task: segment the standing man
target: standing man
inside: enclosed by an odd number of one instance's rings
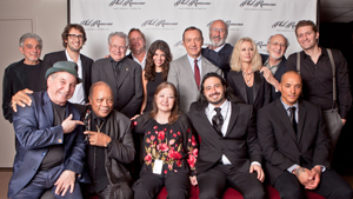
[[[78,68],[77,71],[79,76],[82,80],[82,83],[77,84],[74,95],[69,101],[76,104],[85,104],[88,100],[88,95],[89,89],[91,85],[91,71],[93,60],[79,53],[87,39],[86,34],[84,29],[81,25],[77,24],[69,24],[65,27],[61,36],[63,44],[65,50],[51,53],[45,55],[43,62],[43,66],[46,68],[50,68],[55,62],[60,61],[71,61],[76,63]]]
[[[233,49],[233,46],[225,42],[227,38],[228,32],[228,26],[223,20],[219,19],[220,20],[214,20],[209,27],[209,38],[211,42],[211,43],[207,48],[203,48],[202,51],[202,55],[205,57],[212,63],[216,66],[222,69],[222,70],[226,78],[227,74],[230,70],[230,60]]]
[[[132,28],[129,32],[128,34],[129,48],[131,52],[127,57],[133,60],[139,64],[141,66],[142,70],[145,68],[147,51],[146,50],[146,40],[145,36],[140,30],[136,28]]]
[[[263,151],[267,173],[271,183],[279,192],[281,198],[292,199],[305,199],[304,189],[312,190],[328,199],[351,199],[353,195],[352,189],[337,173],[330,169],[328,160],[330,143],[325,130],[325,125],[320,108],[306,101],[302,101],[298,100],[300,96],[302,88],[302,84],[300,75],[294,71],[290,71],[283,74],[280,85],[281,98],[264,107],[259,111],[257,121],[257,130],[259,143]]]
[[[37,92],[30,96],[33,102],[31,106],[22,107],[18,107],[18,112],[14,113],[13,121],[16,139],[16,154],[13,169],[13,174],[9,183],[8,197],[12,199],[35,199],[39,198],[45,190],[50,190],[54,193],[56,198],[67,198],[78,199],[82,198],[79,186],[75,177],[82,173],[85,151],[85,147],[82,130],[79,126],[83,124],[80,120],[80,114],[70,102],[66,101],[71,98],[74,92],[76,84],[80,81],[77,74],[75,63],[66,61],[59,61],[46,71],[45,76],[47,80],[47,91]]]
[[[287,66],[289,70],[297,70],[301,75],[303,83],[303,95],[304,99],[315,104],[318,104],[324,112],[325,120],[334,146],[339,138],[341,127],[345,124],[347,115],[352,105],[352,98],[350,90],[349,76],[347,63],[341,52],[337,50],[323,48],[318,46],[319,33],[315,24],[311,21],[302,20],[297,23],[295,30],[298,42],[303,50],[301,52],[290,55],[287,62]],[[332,52],[333,63],[331,65],[329,52]],[[333,79],[333,66],[335,70],[335,79]],[[333,83],[337,84],[333,90]],[[335,96],[336,100],[333,99]]]
[[[262,183],[264,180],[265,175],[261,166],[261,152],[256,137],[256,131],[252,105],[237,104],[228,100],[230,97],[226,91],[226,82],[221,76],[215,73],[207,73],[202,81],[200,93],[201,97],[199,101],[192,104],[188,115],[200,138],[200,145],[199,156],[196,165],[197,176],[200,192],[199,199],[210,198],[222,198],[227,181],[234,188],[243,194],[244,199],[258,199],[266,197]]]
[[[3,80],[3,89],[2,102],[3,114],[6,119],[12,122],[12,113],[11,100],[14,95],[17,96],[26,95],[26,93],[31,93],[40,91],[44,89],[44,84],[38,77],[42,72],[43,69],[40,58],[42,47],[42,40],[37,34],[31,33],[26,33],[21,36],[19,42],[19,51],[24,55],[24,59],[12,64],[5,69]]]
[[[169,71],[167,81],[174,84],[178,91],[180,102],[180,107],[182,111],[187,112],[192,102],[196,101],[199,96],[200,81],[201,82],[204,75],[210,72],[217,72],[218,74],[222,74],[221,69],[216,67],[205,58],[201,54],[201,47],[203,43],[203,38],[201,30],[197,28],[192,26],[185,29],[183,36],[183,44],[187,52],[187,54],[181,57],[176,60],[171,62]]]
[[[280,34],[276,34],[269,37],[267,44],[267,47],[268,55],[265,55],[261,54],[263,65],[266,67],[262,67],[260,71],[263,72],[264,76],[269,83],[270,83],[274,82],[269,79],[269,78],[273,77],[277,80],[275,84],[271,84],[272,86],[272,99],[276,99],[280,98],[280,93],[278,89],[279,84],[281,77],[286,71],[286,62],[285,53],[288,46],[288,41],[286,37],[284,35]]]
[[[89,144],[87,150],[87,164],[91,179],[91,183],[85,192],[97,195],[103,199],[114,199],[112,198],[127,199],[132,198],[132,191],[130,187],[131,179],[129,172],[126,168],[127,164],[133,161],[135,153],[131,131],[131,123],[129,118],[115,110],[113,110],[113,93],[108,84],[100,81],[93,84],[90,90],[89,101],[92,109],[89,109],[85,118],[86,128],[88,130],[83,133],[88,136]]]
[[[92,83],[99,81],[103,81],[107,83],[111,88],[113,92],[114,100],[114,109],[119,111],[125,115],[130,118],[139,113],[140,108],[142,103],[143,95],[142,81],[141,74],[142,74],[141,67],[137,63],[130,59],[125,57],[127,48],[127,38],[126,34],[119,32],[113,32],[108,36],[109,52],[109,57],[98,60],[94,62],[92,69]]]

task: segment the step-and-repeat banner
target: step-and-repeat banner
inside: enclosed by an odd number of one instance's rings
[[[69,14],[71,23],[78,23],[84,26],[87,34],[87,41],[81,52],[95,59],[103,57],[108,54],[108,43],[107,38],[110,32],[121,31],[127,33],[132,28],[138,28],[145,34],[147,41],[147,47],[154,41],[158,39],[165,40],[169,45],[172,51],[174,59],[186,53],[182,43],[182,34],[185,28],[191,26],[195,26],[201,29],[205,40],[204,45],[209,44],[209,26],[211,21],[217,19],[223,19],[229,26],[229,30],[227,42],[234,45],[237,40],[242,37],[251,37],[256,42],[261,53],[266,53],[266,44],[269,36],[278,33],[285,35],[288,38],[290,45],[287,51],[287,55],[301,49],[297,43],[294,31],[296,23],[300,20],[307,19],[316,22],[317,12],[317,0],[70,0],[69,5]]]

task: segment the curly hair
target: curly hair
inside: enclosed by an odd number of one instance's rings
[[[165,55],[165,60],[163,64],[161,66],[163,70],[162,74],[163,80],[167,80],[168,73],[169,69],[169,65],[172,60],[172,55],[170,51],[170,49],[168,45],[165,41],[161,40],[157,40],[153,42],[148,50],[146,59],[145,72],[145,77],[148,81],[152,81],[154,80],[156,75],[155,66],[153,59],[153,57],[155,53],[157,50],[161,50]]]
[[[241,64],[240,55],[241,47],[242,43],[246,42],[250,42],[254,50],[254,56],[251,61],[252,71],[256,71],[260,70],[261,66],[262,66],[262,62],[260,54],[258,52],[257,47],[253,40],[252,39],[248,37],[244,37],[244,38],[239,39],[234,46],[230,62],[231,69],[238,72],[241,71]]]
[[[84,31],[84,27],[79,24],[68,24],[64,29],[64,30],[61,35],[63,44],[63,45],[66,49],[67,45],[68,35],[71,29],[75,29],[82,33],[83,37],[83,44],[85,43],[87,39],[85,29]]]

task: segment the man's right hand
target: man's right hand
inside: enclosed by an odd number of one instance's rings
[[[69,133],[70,133],[75,129],[77,125],[84,125],[84,122],[83,122],[79,120],[72,120],[73,116],[71,113],[62,123],[61,125],[63,129],[64,134]]]
[[[19,91],[12,96],[11,102],[11,106],[14,112],[17,112],[17,105],[22,106],[20,107],[30,106],[32,102],[31,98],[27,95],[30,94],[31,94],[34,92],[31,90],[26,88],[24,89]]]
[[[309,169],[302,167],[299,166],[299,167],[295,169],[293,173],[294,173],[294,174],[302,185],[305,187],[306,187],[312,183],[313,183],[314,178],[313,174]]]

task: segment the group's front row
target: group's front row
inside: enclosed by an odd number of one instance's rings
[[[90,89],[89,100],[90,106],[85,113],[84,120],[80,122],[80,114],[68,100],[73,94],[76,83],[80,82],[73,62],[63,61],[56,63],[46,71],[47,91],[32,94],[32,106],[20,107],[13,117],[16,139],[16,153],[12,177],[9,186],[9,198],[37,199],[47,190],[51,191],[56,198],[72,198],[77,199],[94,195],[105,199],[120,198],[155,198],[163,186],[167,188],[168,198],[188,198],[190,185],[199,185],[200,199],[211,198],[221,198],[227,184],[240,192],[245,199],[251,198],[258,199],[266,197],[263,183],[266,179],[279,191],[281,198],[305,198],[304,189],[312,190],[329,199],[351,199],[353,195],[352,189],[340,176],[330,169],[328,161],[330,142],[327,136],[320,108],[305,101],[299,99],[302,87],[301,78],[295,71],[286,72],[282,77],[280,84],[281,98],[265,106],[256,113],[251,105],[237,103],[228,92],[225,81],[221,76],[215,73],[208,73],[203,77],[200,87],[200,99],[192,104],[190,110],[186,115],[179,111],[178,93],[172,83],[163,82],[158,86],[154,95],[152,111],[144,114],[131,122],[127,117],[114,109],[114,95],[108,84],[100,81],[93,84]],[[139,179],[134,183],[129,171],[134,158],[140,154],[142,165]],[[134,137],[143,137],[141,146],[134,145]]]

